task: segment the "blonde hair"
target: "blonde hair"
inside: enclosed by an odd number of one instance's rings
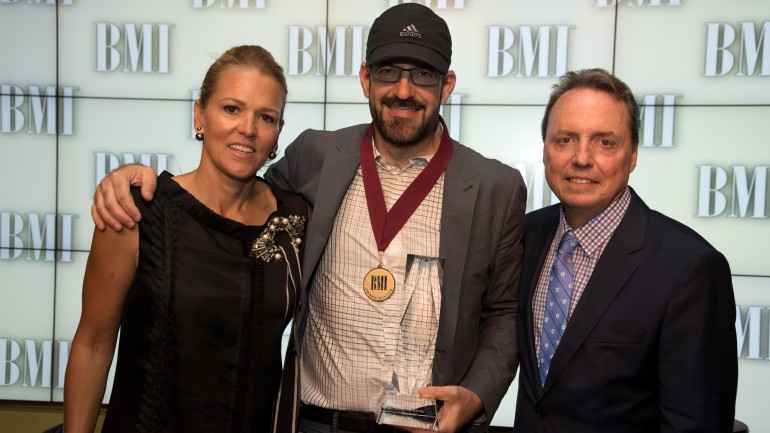
[[[284,101],[288,91],[285,75],[283,69],[275,60],[271,53],[267,50],[260,46],[254,45],[242,45],[233,47],[228,50],[219,57],[209,68],[205,76],[200,89],[199,103],[205,107],[212,93],[214,92],[217,81],[222,72],[231,68],[253,68],[268,76],[274,77],[282,89],[284,96]]]

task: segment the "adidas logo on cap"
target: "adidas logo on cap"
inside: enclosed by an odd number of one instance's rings
[[[420,38],[422,37],[420,32],[418,30],[414,24],[412,24],[403,29],[399,34],[400,36],[404,36]]]

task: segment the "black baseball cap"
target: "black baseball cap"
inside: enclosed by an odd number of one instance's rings
[[[451,61],[452,47],[451,36],[446,22],[428,7],[415,3],[402,3],[388,9],[375,19],[370,29],[367,42],[366,59],[367,65],[373,65],[395,59],[414,59],[425,63],[442,73],[447,72]]]

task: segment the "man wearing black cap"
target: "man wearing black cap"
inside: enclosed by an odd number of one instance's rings
[[[421,396],[437,399],[442,405],[439,414],[440,431],[485,431],[516,372],[516,297],[526,194],[522,176],[513,168],[487,158],[451,139],[438,111],[454,89],[456,76],[449,68],[451,60],[451,38],[447,23],[426,6],[406,3],[388,9],[372,23],[367,43],[366,60],[359,72],[362,88],[368,100],[373,122],[333,131],[306,130],[286,149],[284,158],[272,165],[266,176],[270,182],[302,194],[314,208],[306,236],[303,263],[303,291],[299,296],[292,339],[298,343],[288,349],[277,420],[298,413],[300,432],[392,432],[396,429],[375,423],[386,387],[391,385],[400,320],[404,316],[407,266],[421,262],[413,257],[441,258],[443,279],[430,279],[418,289],[428,291],[437,301],[438,330],[427,356],[433,358],[431,386],[420,389]],[[372,273],[384,274],[397,283],[383,294],[367,280]],[[430,266],[411,265],[408,273],[431,272]],[[291,427],[278,427],[277,431],[298,431]],[[113,174],[106,181],[118,181]]]

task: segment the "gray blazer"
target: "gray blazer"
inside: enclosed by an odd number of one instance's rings
[[[455,141],[452,159],[446,170],[441,223],[440,255],[445,258],[446,269],[433,372],[433,385],[461,385],[476,393],[484,404],[485,413],[475,421],[468,431],[484,431],[514,377],[517,365],[516,348],[516,309],[526,191],[522,177],[518,171],[495,160],[488,159]],[[303,262],[303,292],[299,295],[293,338],[300,353],[307,312],[307,292],[330,235],[339,206],[360,165],[359,154],[360,142],[368,125],[364,124],[333,131],[306,130],[286,149],[285,156],[269,168],[266,177],[270,182],[303,195],[314,209],[307,231]],[[297,397],[288,397],[286,382],[282,388],[282,404],[297,404]],[[295,381],[293,393],[299,388]]]

